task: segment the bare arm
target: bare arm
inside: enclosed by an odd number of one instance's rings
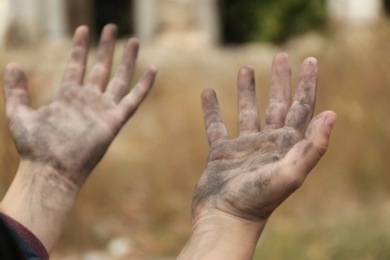
[[[150,90],[157,70],[150,67],[127,94],[127,88],[131,80],[138,52],[138,41],[132,38],[126,43],[120,64],[111,80],[109,78],[114,50],[117,30],[115,25],[107,25],[103,30],[100,41],[96,60],[84,83],[89,40],[89,32],[86,26],[79,27],[75,32],[73,40],[73,48],[57,95],[51,103],[36,109],[31,108],[27,86],[27,78],[23,70],[13,63],[6,67],[4,90],[9,128],[21,160],[16,176],[1,204],[2,211],[22,224],[37,236],[49,252],[51,252],[61,232],[76,195],[90,173],[100,160],[121,128],[138,108]]]
[[[178,259],[252,259],[257,242],[272,212],[290,195],[300,187],[311,170],[326,152],[331,131],[336,119],[336,114],[331,111],[324,112],[311,119],[314,112],[318,70],[315,58],[309,58],[304,61],[301,68],[298,84],[292,104],[290,94],[290,78],[291,70],[288,55],[281,53],[275,57],[272,68],[269,104],[265,114],[265,125],[261,131],[255,92],[254,71],[248,67],[242,68],[238,75],[238,137],[233,139],[229,138],[221,116],[216,95],[212,89],[206,89],[202,94],[202,104],[210,151],[205,169],[194,191],[192,209],[193,230],[190,238]]]

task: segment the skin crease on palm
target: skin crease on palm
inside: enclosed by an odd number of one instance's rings
[[[5,75],[5,93],[7,113],[9,120],[9,126],[17,149],[22,159],[49,165],[63,176],[77,185],[82,184],[91,170],[95,167],[122,126],[134,113],[149,91],[153,83],[156,72],[155,68],[149,68],[128,94],[126,92],[134,70],[139,45],[137,39],[130,39],[125,46],[122,61],[113,78],[109,81],[110,76],[117,29],[115,25],[108,25],[103,29],[96,60],[85,82],[83,84],[89,40],[89,32],[86,26],[79,27],[75,32],[73,42],[73,48],[57,95],[51,104],[35,109],[31,108],[27,88],[27,78],[24,72],[15,64],[8,64]]]
[[[234,139],[229,139],[220,111],[216,95],[213,89],[205,89],[202,94],[202,105],[205,123],[210,149],[206,167],[194,191],[192,210],[193,226],[211,214],[221,214],[255,222],[261,222],[266,221],[272,212],[292,193],[300,187],[308,174],[326,152],[331,130],[336,120],[336,114],[331,111],[325,111],[311,120],[314,110],[316,98],[316,90],[318,73],[317,62],[314,58],[309,58],[304,61],[301,68],[298,84],[292,104],[290,94],[290,77],[291,71],[289,58],[287,54],[281,53],[275,56],[272,67],[269,104],[265,114],[265,127],[261,130],[255,91],[254,71],[249,67],[243,67],[238,74],[238,128],[239,136]]]

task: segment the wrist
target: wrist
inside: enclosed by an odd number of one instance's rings
[[[65,178],[57,171],[51,167],[39,162],[33,162],[29,160],[21,160],[17,173],[1,204],[1,208],[4,213],[17,221],[31,231],[42,243],[49,253],[52,250],[61,232],[78,191],[79,187],[72,182]]]
[[[208,211],[198,215],[196,219],[194,219],[192,233],[186,245],[180,255],[178,259],[252,259],[259,238],[265,226],[267,220],[255,221],[245,219],[234,216],[215,209],[208,209]]]
[[[10,189],[14,186],[16,188],[24,195],[25,194],[31,197],[39,195],[45,199],[40,202],[50,209],[63,209],[62,205],[58,207],[60,202],[64,202],[70,200],[72,201],[77,194],[81,186],[76,184],[72,181],[65,177],[58,170],[51,166],[41,162],[37,162],[29,160],[22,159],[19,164],[14,180],[12,181]]]

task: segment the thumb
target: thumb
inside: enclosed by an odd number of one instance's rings
[[[327,150],[331,132],[337,117],[336,113],[332,111],[325,111],[313,119],[310,123],[306,131],[303,139],[294,145],[292,149],[288,152],[282,161],[284,165],[280,168],[285,169],[282,173],[291,177],[286,179],[294,180],[298,187],[302,184],[304,180],[309,173],[320,160]]]
[[[4,79],[4,95],[6,107],[6,111],[8,118],[18,106],[25,106],[30,107],[30,99],[27,87],[27,77],[24,71],[16,64],[11,63],[7,65],[5,72]]]

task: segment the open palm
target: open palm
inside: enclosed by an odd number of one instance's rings
[[[102,32],[96,60],[88,76],[87,80],[83,83],[88,52],[89,36],[88,28],[84,26],[79,27],[74,34],[73,45],[69,62],[65,70],[64,76],[57,95],[53,102],[37,109],[31,109],[27,87],[27,78],[24,72],[15,64],[8,65],[5,75],[5,88],[6,108],[11,133],[22,160],[29,160],[47,165],[51,167],[76,184],[82,183],[90,172],[100,160],[119,130],[137,109],[151,88],[156,72],[154,68],[148,69],[130,92],[126,93],[135,65],[138,49],[138,41],[132,38],[125,44],[122,60],[113,78],[109,81],[117,29],[114,25],[107,25]]]
[[[287,54],[281,53],[275,57],[272,68],[270,98],[265,117],[266,125],[261,132],[255,90],[254,73],[251,68],[245,67],[240,70],[238,77],[238,128],[239,136],[234,139],[229,139],[220,112],[215,92],[207,88],[202,94],[202,104],[210,151],[206,167],[195,189],[193,200],[193,218],[195,222],[200,218],[204,217],[205,212],[218,212],[253,221],[266,220],[275,209],[293,192],[302,184],[307,175],[326,151],[331,129],[336,119],[335,113],[327,110],[311,120],[315,106],[317,77],[318,72],[316,59],[312,58],[306,59],[302,65],[298,84],[292,105],[290,94],[290,77],[291,71],[289,59]]]

